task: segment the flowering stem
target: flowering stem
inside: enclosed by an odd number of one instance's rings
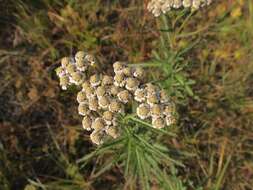
[[[152,62],[144,62],[146,63],[141,63],[129,64],[129,67],[137,67],[135,66],[140,67],[161,67],[162,65],[162,63]]]
[[[161,35],[161,40],[164,47],[166,47],[166,44],[165,44],[168,39],[171,50],[173,47],[172,39],[170,33],[170,28],[168,24],[168,20],[166,16],[166,15],[163,14],[161,17],[163,30],[165,30],[167,40],[166,40],[164,35]]]
[[[179,34],[183,29],[189,20],[195,12],[196,11],[191,11],[191,12],[183,22],[180,27],[178,31]]]
[[[210,24],[193,32],[178,34],[180,35],[176,36],[177,39],[184,38],[196,35],[203,32],[204,31],[208,30],[212,25],[213,24]]]

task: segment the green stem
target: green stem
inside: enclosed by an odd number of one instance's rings
[[[207,30],[213,25],[208,25],[204,27],[199,29],[200,30],[196,30],[196,31],[183,34],[181,34],[177,36],[176,35],[176,39],[189,37],[192,36],[199,34],[197,33],[202,33],[202,32]]]
[[[191,17],[195,12],[196,11],[191,11],[191,12],[186,18],[181,25],[178,31],[178,33],[180,33],[188,22]]]
[[[127,66],[132,67],[137,67],[135,66],[140,67],[161,67],[162,65],[162,63],[154,62],[148,62],[144,63],[140,63],[130,64]]]
[[[228,156],[227,160],[218,178],[215,186],[214,190],[219,190],[221,186],[222,181],[223,179],[228,166],[231,160],[232,156],[230,156],[232,155]]]
[[[167,38],[169,42],[170,48],[174,47],[173,46],[172,40],[170,32],[170,28],[168,24],[168,20],[166,16],[167,15],[162,15],[162,27],[167,31],[166,34]],[[164,42],[168,41],[167,40],[163,38],[165,37],[162,35],[160,36],[162,37]]]

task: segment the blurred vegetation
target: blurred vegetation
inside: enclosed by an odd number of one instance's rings
[[[249,0],[233,0],[224,1],[218,0],[209,7],[193,13],[184,10],[172,12],[160,19],[153,18],[146,9],[147,0],[36,0],[2,0],[0,7],[0,133],[0,190],[67,189],[158,189],[181,190],[187,189],[230,190],[250,190],[253,186],[253,89],[253,2]],[[95,54],[106,71],[111,72],[111,65],[115,60],[127,61],[145,66],[151,78],[167,90],[178,105],[179,118],[178,125],[165,131],[147,130],[142,137],[141,133],[150,125],[130,117],[123,119],[122,126],[136,125],[137,130],[124,129],[124,138],[109,142],[101,147],[96,147],[90,143],[89,135],[81,129],[81,119],[77,114],[75,96],[76,88],[66,92],[60,90],[54,70],[58,65],[61,57],[72,54],[81,48]],[[154,135],[158,141],[154,141]]]

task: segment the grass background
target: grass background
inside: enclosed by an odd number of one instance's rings
[[[11,1],[4,0],[0,2],[0,123],[0,189],[136,189],[171,189],[175,190],[196,189],[250,190],[253,186],[253,130],[252,126],[253,98],[253,4],[251,0],[215,1],[210,7],[191,14],[186,11],[176,11],[160,19],[155,19],[146,10],[147,1],[138,0],[36,0]],[[128,61],[132,63],[145,63],[152,79],[167,89],[177,104],[179,116],[178,125],[169,130],[177,135],[158,138],[163,145],[170,148],[172,157],[183,163],[184,167],[166,166],[168,157],[157,160],[159,170],[149,170],[147,163],[151,163],[141,149],[142,145],[139,140],[126,144],[120,142],[97,149],[90,143],[88,134],[81,129],[81,119],[77,113],[77,104],[75,100],[76,88],[65,92],[60,90],[54,70],[58,65],[62,56],[70,55],[80,49],[84,49],[96,55],[105,70],[111,73],[111,65],[115,60]],[[137,150],[132,160],[127,163],[121,161],[120,155],[130,155],[129,151]],[[141,184],[145,179],[144,174],[148,171],[153,171],[147,184]],[[153,146],[151,154],[155,154],[165,147]],[[88,161],[81,165],[77,161],[81,158]],[[170,167],[168,177],[165,171]],[[140,172],[137,176],[133,175],[136,171]],[[161,178],[155,178],[157,172]],[[91,156],[83,158],[84,154]]]

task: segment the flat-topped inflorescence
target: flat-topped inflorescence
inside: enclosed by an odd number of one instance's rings
[[[151,119],[153,128],[162,128],[166,126],[169,126],[175,123],[175,109],[166,92],[164,89],[161,89],[157,86],[153,84],[149,83],[145,83],[145,74],[144,70],[140,67],[129,67],[126,63],[122,62],[117,62],[113,65],[115,76],[120,75],[121,80],[114,85],[119,86],[124,89],[126,89],[118,93],[118,97],[123,103],[127,103],[130,99],[136,101],[138,105],[136,112],[138,117],[143,120],[147,120]]]
[[[60,80],[60,85],[64,91],[65,90],[69,87],[67,86],[69,86],[73,84],[76,85],[80,85],[86,78],[86,72],[89,66],[93,66],[95,63],[95,59],[93,56],[86,53],[82,51],[78,51],[74,57],[66,57],[62,58],[61,62],[61,66],[56,69],[56,73]]]
[[[160,16],[162,14],[166,14],[164,13],[168,12],[173,9],[186,8],[190,8],[194,10],[198,9],[204,6],[210,5],[211,4],[213,0],[151,0],[148,4],[147,8],[149,12],[150,12],[156,17]]]
[[[118,115],[124,113],[125,111],[124,103],[126,102],[118,98],[119,94],[125,93],[122,89],[117,92],[119,93],[113,94],[111,93],[111,89],[114,85],[113,84],[112,77],[105,75],[99,74],[95,74],[83,82],[82,87],[82,91],[78,92],[77,99],[78,103],[84,107],[86,104],[85,108],[89,107],[89,113],[85,115],[79,110],[80,115],[84,115],[83,121],[83,128],[89,131],[94,130],[91,135],[91,139],[93,143],[97,144],[101,144],[104,140],[103,139],[108,135],[114,138],[119,137],[119,130],[116,124],[116,120]]]
[[[146,83],[145,71],[141,67],[131,66],[124,62],[115,62],[113,65],[115,75],[112,76],[100,73],[96,71],[89,74],[88,69],[96,64],[95,60],[92,56],[85,53],[86,52],[79,51],[74,58],[70,58],[66,57],[62,59],[60,67],[55,70],[60,80],[60,84],[63,90],[66,90],[68,86],[73,85],[79,86],[81,89],[77,94],[78,112],[83,118],[82,122],[83,128],[88,131],[93,131],[90,135],[91,141],[96,144],[102,144],[107,136],[111,136],[112,138],[116,138],[120,136],[120,130],[117,121],[118,115],[125,115],[127,106],[137,105],[136,113],[140,119],[150,121],[154,128],[162,128],[175,122],[175,117],[173,116],[174,108],[168,97],[166,91],[151,83]]]
[[[159,87],[150,83],[148,83],[140,87],[135,93],[135,97],[133,98],[139,102],[139,104],[137,108],[137,116],[141,119],[151,120],[152,122],[152,126],[155,128],[161,128],[175,124],[175,107],[173,103],[172,103],[164,90],[159,88]]]

